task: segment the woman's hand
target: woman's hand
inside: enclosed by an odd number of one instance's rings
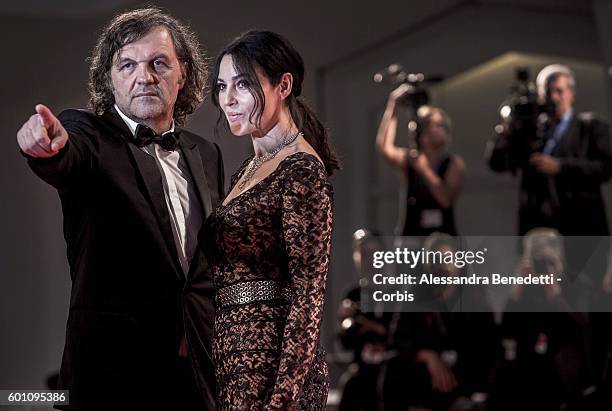
[[[411,164],[412,166],[418,173],[422,175],[429,171],[433,171],[431,167],[430,163],[428,159],[423,153],[419,153],[416,158],[412,159],[411,160]]]
[[[410,85],[406,83],[402,83],[395,89],[391,92],[388,99],[388,103],[392,103],[394,105],[396,104],[398,100],[410,91],[411,87]]]

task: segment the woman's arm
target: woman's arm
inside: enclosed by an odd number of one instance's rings
[[[288,265],[293,297],[283,336],[282,350],[276,383],[267,410],[287,410],[296,406],[303,384],[312,364],[319,336],[331,244],[332,222],[332,189],[322,165],[309,160],[305,165],[298,163],[284,184],[282,221],[285,246],[288,257]]]
[[[406,148],[398,147],[395,142],[397,131],[397,116],[396,114],[397,100],[408,91],[408,84],[402,84],[390,94],[385,111],[381,120],[378,131],[376,141],[378,149],[390,164],[402,171],[406,170],[408,166],[408,151]]]
[[[453,205],[461,191],[465,173],[465,164],[462,158],[457,155],[453,155],[451,159],[450,164],[446,172],[442,178],[433,170],[427,158],[424,154],[420,154],[413,163],[413,167],[426,183],[436,201],[444,208],[448,208]]]

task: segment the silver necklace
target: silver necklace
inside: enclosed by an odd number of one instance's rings
[[[261,167],[262,164],[270,160],[276,156],[283,148],[292,143],[300,136],[304,134],[299,130],[295,135],[291,136],[285,136],[280,144],[272,150],[265,154],[261,156],[256,156],[251,160],[244,173],[243,179],[238,186],[239,189],[243,189],[249,180],[250,181],[257,169]]]

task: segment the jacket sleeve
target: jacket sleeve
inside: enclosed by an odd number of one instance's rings
[[[69,135],[68,141],[62,150],[54,156],[49,158],[36,158],[24,155],[27,159],[28,164],[35,174],[43,180],[57,189],[62,190],[67,188],[75,182],[85,177],[95,166],[98,149],[97,139],[98,134],[94,127],[87,117],[86,113],[76,110],[66,110],[60,114],[58,118]]]
[[[586,149],[582,151],[587,155],[578,157],[565,157],[560,159],[561,163],[561,175],[565,177],[584,179],[599,183],[604,182],[610,179],[612,169],[612,156],[611,152],[609,126],[605,123],[596,119],[591,119],[587,121],[581,120],[581,144],[587,144]]]

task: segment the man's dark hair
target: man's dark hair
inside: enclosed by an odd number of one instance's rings
[[[116,16],[102,32],[90,58],[91,63],[89,71],[89,91],[90,95],[89,104],[90,108],[99,114],[110,109],[115,103],[111,79],[111,69],[116,53],[126,45],[142,38],[153,29],[160,26],[166,27],[171,36],[179,61],[186,66],[186,80],[184,86],[179,92],[174,108],[174,120],[179,126],[184,124],[187,116],[193,112],[203,101],[207,79],[207,65],[205,55],[200,49],[200,45],[195,34],[191,29],[168,14],[157,8],[145,8],[131,11]]]

